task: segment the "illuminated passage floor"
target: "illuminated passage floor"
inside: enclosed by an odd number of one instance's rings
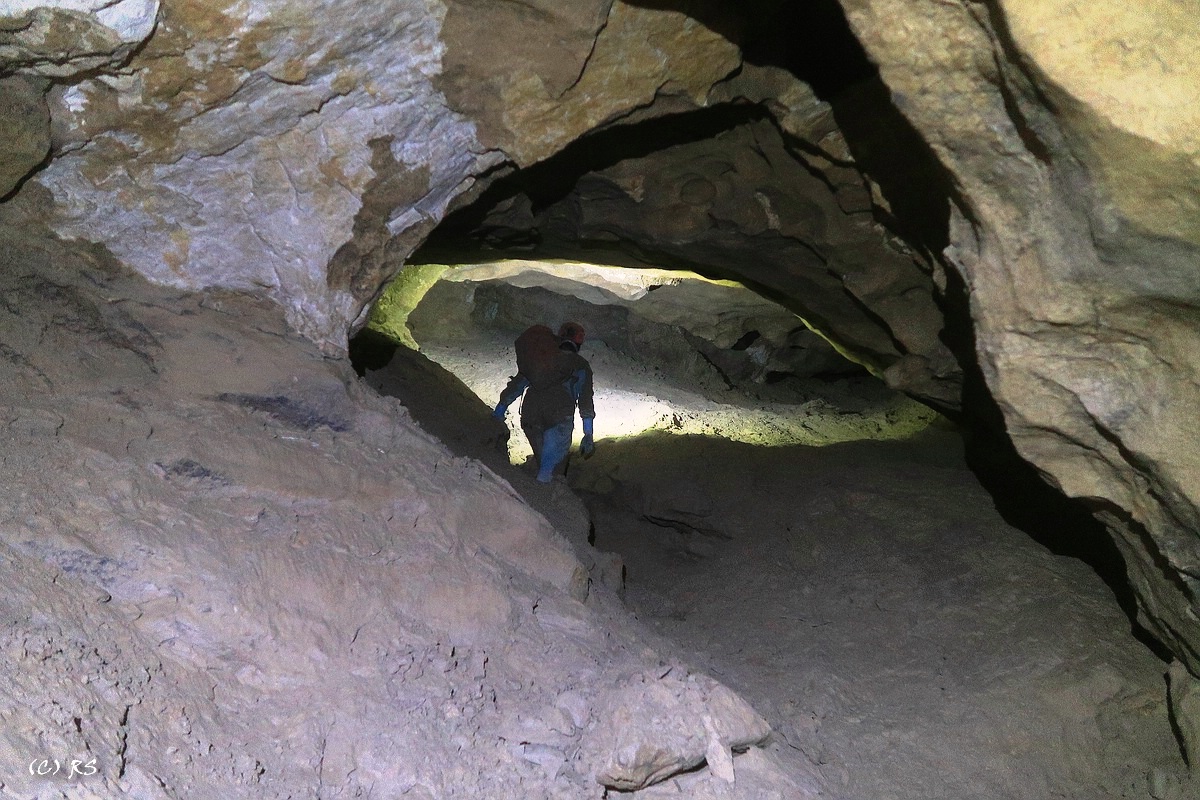
[[[737,390],[730,390],[724,403],[665,381],[656,371],[608,348],[602,341],[586,341],[581,353],[591,363],[595,378],[595,433],[597,442],[655,431],[716,436],[727,440],[763,445],[809,444],[820,445],[851,440],[902,438],[929,426],[938,416],[926,407],[887,390],[868,377],[829,384],[814,380],[812,392],[798,403],[757,402]],[[421,343],[421,352],[453,373],[488,405],[494,405],[515,367],[515,354],[511,343],[484,334],[451,343]],[[509,424],[517,433],[510,441],[510,456],[517,464],[531,453],[519,431],[517,403],[509,412]]]

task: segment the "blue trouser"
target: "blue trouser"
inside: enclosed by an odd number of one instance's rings
[[[570,449],[573,431],[573,419],[553,426],[544,431],[538,460],[539,470],[537,476],[538,482],[547,483],[551,481],[556,469],[565,459]]]

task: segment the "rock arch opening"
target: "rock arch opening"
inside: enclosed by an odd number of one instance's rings
[[[413,336],[474,388],[487,386],[478,369],[501,332],[497,376],[474,409],[482,420],[511,356],[502,347],[525,323],[581,317],[606,349],[624,350],[656,374],[696,386],[715,375],[710,394],[747,389],[737,372],[675,323],[677,347],[631,347],[629,314],[546,285],[494,273],[503,259],[579,261],[626,267],[689,270],[710,278],[735,278],[803,318],[889,383],[975,426],[966,457],[991,492],[978,495],[942,475],[920,490],[905,481],[948,456],[947,443],[866,456],[878,471],[839,450],[828,473],[803,458],[766,464],[761,451],[740,450],[733,426],[678,430],[726,440],[714,446],[697,437],[611,439],[597,461],[573,465],[571,481],[588,500],[593,545],[619,551],[631,569],[627,594],[633,610],[765,705],[800,749],[817,747],[821,724],[849,750],[856,734],[934,739],[916,707],[857,731],[819,720],[845,705],[797,714],[768,684],[798,679],[779,666],[822,637],[821,628],[894,612],[911,617],[897,628],[879,620],[874,634],[885,639],[928,625],[941,667],[924,645],[891,645],[903,660],[956,674],[963,682],[956,710],[985,721],[991,732],[952,726],[950,737],[979,737],[985,751],[1003,726],[979,684],[996,680],[1002,656],[984,644],[947,645],[965,630],[928,624],[939,613],[979,615],[973,636],[1005,638],[1014,635],[994,614],[997,605],[1024,619],[1049,602],[1035,576],[1054,569],[1020,539],[1008,539],[994,510],[1055,552],[1085,561],[1116,592],[1126,623],[1088,622],[1088,637],[1101,642],[1128,629],[1161,656],[1161,647],[1138,626],[1121,556],[1092,517],[1048,487],[1013,451],[975,363],[965,286],[940,258],[948,240],[952,190],[925,143],[896,109],[884,85],[851,36],[833,47],[850,62],[843,72],[828,68],[838,57],[794,59],[783,42],[798,31],[849,35],[836,4],[819,4],[812,14],[779,7],[742,32],[747,64],[716,107],[632,121],[585,136],[543,162],[497,179],[435,229],[410,262],[476,270],[476,278],[439,281],[410,317]],[[929,519],[914,520],[899,498],[907,490],[926,511],[953,496],[979,518],[943,520],[938,546],[1011,565],[1010,581],[926,551]],[[812,664],[863,683],[904,684],[865,653],[825,643]],[[876,388],[840,395],[841,407],[826,416],[863,415],[853,404],[883,403],[882,386],[843,366],[822,375]],[[717,349],[750,362],[762,349],[763,327],[747,314]],[[771,368],[769,356],[752,375],[754,400],[795,390],[796,370]],[[797,108],[772,107],[781,72],[812,84],[805,128]],[[1026,657],[1049,658],[1066,619],[1046,617]],[[809,582],[798,594],[779,580],[760,580],[781,557]],[[793,624],[787,633],[740,624],[758,605]],[[660,431],[687,427],[688,416],[665,404],[653,412]],[[735,573],[751,602],[740,602],[718,589]],[[788,493],[816,517],[776,507],[774,493]],[[932,771],[934,758],[917,747],[896,750]],[[1032,695],[1044,697],[1058,690],[1026,671]],[[1038,744],[1060,765],[1069,761],[1057,740]],[[1050,581],[1054,593],[1082,580],[1066,571]],[[882,535],[856,550],[854,528]],[[1090,659],[1083,639],[1070,645],[1071,659]],[[779,533],[776,538],[746,535],[758,523]],[[890,759],[872,745],[859,754],[863,759]],[[737,642],[741,655],[720,654],[722,641]],[[952,597],[965,581],[972,586],[961,606]],[[1065,607],[1082,609],[1094,601],[1072,596]],[[946,680],[922,704],[946,697]],[[1049,788],[1055,766],[1038,764]],[[834,538],[809,537],[815,525]],[[1087,758],[1110,759],[1102,747]]]
[[[1120,552],[1087,512],[1055,491],[1014,451],[974,358],[974,341],[964,282],[940,257],[947,243],[951,185],[926,143],[896,108],[888,90],[851,32],[838,4],[832,1],[812,4],[757,3],[737,14],[717,4],[687,4],[696,19],[738,40],[746,61],[708,108],[656,113],[654,107],[582,137],[543,161],[486,182],[430,233],[409,264],[459,264],[515,257],[530,261],[560,259],[638,267],[670,267],[739,281],[782,305],[889,384],[953,416],[968,428],[968,458],[1009,520],[1055,552],[1082,559],[1101,574],[1133,621],[1135,609]],[[756,392],[780,394],[796,371],[766,367],[755,371]],[[688,351],[732,388],[710,346]],[[1157,643],[1132,622],[1138,637],[1156,649]],[[829,366],[831,374],[851,367]]]

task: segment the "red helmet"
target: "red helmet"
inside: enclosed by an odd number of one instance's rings
[[[561,340],[571,342],[578,348],[583,344],[585,337],[585,331],[583,327],[577,323],[573,322],[564,322],[558,331],[558,335]]]

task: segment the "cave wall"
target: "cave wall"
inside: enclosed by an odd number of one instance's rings
[[[736,126],[709,139],[673,146],[584,175],[569,196],[545,209],[539,220],[545,240],[603,245],[616,241],[636,247],[650,260],[685,264],[737,279],[780,301],[898,389],[944,409],[959,407],[962,371],[940,336],[943,326],[933,266],[877,222],[869,185],[859,170],[838,165],[817,153],[806,158],[790,145],[773,120],[764,119]],[[818,112],[823,104],[810,95],[805,106]]]
[[[924,136],[954,180],[956,191],[948,258],[967,282],[981,368],[1019,451],[1069,496],[1082,498],[1107,525],[1123,550],[1146,625],[1196,672],[1200,670],[1200,446],[1195,421],[1200,412],[1197,247],[1195,216],[1197,165],[1195,46],[1200,42],[1200,27],[1177,3],[975,2],[901,2],[897,0],[842,0],[849,20],[880,69],[897,106]]]
[[[406,0],[369,4],[345,0],[212,4],[193,0],[6,4],[2,6],[3,115],[27,123],[6,149],[3,189],[28,225],[42,221],[61,237],[95,243],[155,282],[186,289],[225,288],[264,294],[282,306],[293,329],[336,351],[385,281],[455,203],[483,187],[478,179],[545,159],[593,128],[730,100],[720,82],[738,69],[737,28],[716,2],[575,3],[567,10],[552,2],[494,3]],[[952,179],[954,199],[948,260],[967,283],[980,363],[1018,449],[1067,494],[1087,500],[1121,542],[1148,627],[1200,673],[1200,531],[1196,305],[1196,139],[1193,52],[1198,26],[1168,1],[1131,8],[1118,3],[843,0],[843,7],[902,113],[922,135]]]
[[[452,106],[476,122],[481,140],[488,148],[499,148],[520,167],[537,163],[583,135],[607,123],[705,106],[712,86],[736,71],[742,62],[736,40],[737,17],[724,11],[720,0],[692,0],[686,3],[589,0],[565,4],[551,0],[494,3],[486,0],[450,0],[442,35],[447,46],[441,77],[436,81]]]
[[[367,191],[388,178],[396,204],[368,222],[395,237],[429,228],[464,181],[501,158],[480,148],[471,122],[449,110],[431,80],[439,70],[441,13],[434,3],[404,2],[365,4],[340,0],[316,5],[281,2],[217,5],[186,1],[157,3],[157,25],[143,31],[135,53],[116,52],[111,67],[59,82],[49,96],[53,117],[53,159],[34,178],[48,225],[61,236],[98,242],[152,281],[189,289],[218,287],[267,293],[287,309],[292,326],[317,341],[338,341],[380,279],[356,275],[354,269],[327,270],[334,253],[351,237]],[[62,9],[55,16],[73,23],[91,16]]]
[[[218,287],[267,293],[288,310],[290,324],[308,337],[338,349],[381,285],[476,178],[506,161],[524,165],[544,157],[590,128],[648,105],[661,96],[702,103],[705,89],[738,65],[737,47],[676,11],[588,2],[563,12],[553,3],[442,3],[406,0],[367,4],[347,0],[214,4],[185,0],[157,3],[129,0],[115,5],[99,2],[32,11],[39,3],[8,3],[0,12],[11,21],[0,34],[0,55],[11,68],[30,74],[54,73],[59,81],[47,98],[53,114],[53,158],[23,194],[60,236],[98,242],[153,281],[189,289]],[[135,26],[113,16],[125,8],[151,23]],[[83,48],[104,53],[88,60],[68,58]],[[57,40],[34,28],[39,23],[62,33]],[[33,166],[42,160],[34,154],[21,162]],[[62,65],[77,62],[76,78]],[[24,44],[37,39],[41,52]]]
[[[835,105],[820,99],[811,87],[784,68],[743,63],[731,76],[713,85],[704,108],[671,113],[672,104],[654,104],[662,116],[626,122],[582,137],[533,167],[496,181],[475,201],[447,219],[419,257],[436,260],[489,258],[463,250],[463,240],[476,240],[519,257],[665,265],[741,281],[786,306],[895,388],[943,410],[960,411],[963,346],[944,334],[943,301],[948,277],[936,253],[945,243],[939,236],[912,235],[916,228],[935,229],[949,217],[944,194],[934,186],[941,171],[922,151],[906,151],[894,143],[905,136],[920,140],[903,119],[878,94],[878,78],[864,91],[844,92]],[[861,154],[873,167],[886,164],[889,184],[902,172],[903,194],[894,202],[857,159]],[[857,123],[853,146],[842,131],[847,120]]]

